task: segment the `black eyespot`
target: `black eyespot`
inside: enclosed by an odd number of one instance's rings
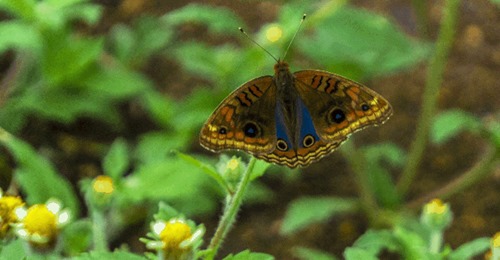
[[[276,144],[276,148],[281,151],[287,151],[288,149],[288,144],[282,139],[278,139]]]
[[[330,114],[330,121],[338,124],[342,122],[346,119],[344,112],[340,109],[337,108],[337,109],[332,110]]]
[[[303,146],[306,148],[311,147],[315,142],[315,138],[311,135],[306,135],[303,140]]]
[[[362,110],[364,111],[368,111],[370,108],[370,106],[366,104],[363,104],[361,107]]]
[[[247,122],[243,128],[243,129],[245,136],[250,137],[256,137],[259,133],[259,131],[257,125],[251,122]]]
[[[219,134],[227,134],[227,129],[225,127],[221,127],[219,130]]]

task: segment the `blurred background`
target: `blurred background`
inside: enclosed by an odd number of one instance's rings
[[[234,227],[225,241],[220,255],[249,249],[274,255],[278,260],[296,256],[294,247],[315,248],[338,256],[375,222],[358,212],[329,213],[299,227],[283,230],[285,214],[292,203],[305,198],[357,198],[360,192],[353,173],[357,159],[382,154],[372,169],[381,178],[371,181],[383,209],[403,209],[417,215],[424,201],[419,200],[457,179],[483,159],[490,145],[474,124],[498,126],[500,99],[500,8],[496,0],[460,1],[456,28],[437,102],[438,112],[446,115],[432,122],[431,142],[427,146],[414,180],[405,196],[398,196],[393,185],[399,178],[416,130],[429,66],[443,16],[444,0],[422,1],[398,0],[376,1],[361,0],[315,1],[161,1],[157,0],[19,1],[19,5],[0,0],[0,127],[32,146],[36,153],[52,163],[58,176],[68,181],[74,192],[71,203],[82,218],[88,213],[79,189],[80,181],[104,174],[103,159],[112,144],[118,142],[126,144],[128,157],[127,167],[118,181],[116,211],[111,214],[111,244],[114,248],[126,243],[132,252],[145,252],[144,245],[137,239],[144,236],[159,201],[165,202],[207,228],[206,240],[213,234],[222,208],[223,194],[213,181],[198,167],[178,157],[173,151],[180,151],[214,166],[220,156],[206,151],[198,144],[198,134],[202,124],[225,96],[249,79],[273,73],[274,60],[238,32],[239,26],[275,56],[281,56],[298,27],[303,13],[309,14],[285,58],[292,70],[315,69],[327,70],[361,82],[382,95],[393,105],[394,116],[382,126],[357,133],[349,140],[348,149],[336,152],[307,168],[292,170],[270,165],[265,174],[253,183]],[[446,241],[453,248],[476,237],[491,236],[500,228],[500,168],[495,166],[473,185],[447,197],[454,215],[454,221],[445,234]],[[34,203],[50,195],[35,194],[29,187],[51,183],[35,170],[22,177],[17,177],[20,160],[5,148],[0,152],[2,190],[18,191]],[[276,25],[282,32],[282,37],[273,43],[266,36],[266,31]],[[457,126],[445,133],[440,132],[440,126]],[[459,122],[471,122],[466,128]]]

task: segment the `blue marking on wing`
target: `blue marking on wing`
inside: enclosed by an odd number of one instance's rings
[[[299,98],[298,103],[298,108],[299,118],[298,122],[301,124],[300,127],[300,138],[298,144],[299,142],[300,147],[303,147],[302,142],[305,136],[309,134],[313,136],[315,140],[316,141],[320,140],[319,136],[318,136],[314,126],[312,118],[308,110],[303,101]]]
[[[277,139],[283,139],[287,144],[289,148],[289,150],[292,146],[291,142],[288,136],[283,114],[282,111],[278,105],[277,105],[275,109],[275,113],[276,131]]]

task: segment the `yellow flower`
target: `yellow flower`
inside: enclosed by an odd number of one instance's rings
[[[234,157],[230,159],[227,164],[227,169],[232,170],[236,170],[239,165],[240,161]]]
[[[23,206],[24,204],[20,197],[14,196],[4,196],[3,195],[0,189],[0,238],[5,237],[10,229],[11,225],[12,224],[16,223],[18,219],[14,212],[15,212],[16,208]]]
[[[93,181],[92,186],[93,190],[97,193],[111,194],[114,190],[114,186],[112,178],[108,176],[104,175],[99,175],[101,176],[97,176]]]
[[[275,25],[274,25],[270,27],[266,30],[266,38],[271,42],[275,42],[279,40],[282,36],[282,32],[281,28]]]
[[[425,205],[425,210],[430,214],[442,214],[449,208],[439,199],[433,199],[432,201]]]
[[[157,240],[147,242],[146,246],[151,249],[159,250],[165,257],[165,259],[190,259],[193,247],[201,238],[204,232],[203,226],[198,227],[193,234],[192,228],[187,224],[185,220],[179,218],[175,218],[168,221],[158,221],[153,223],[151,227],[154,236]]]
[[[54,200],[50,200],[45,204],[36,204],[27,209],[21,207],[16,210],[16,214],[20,221],[16,231],[18,236],[28,241],[36,246],[51,246],[56,240],[62,226],[69,221],[69,211],[65,210],[61,210],[61,206],[59,202]]]
[[[428,203],[424,205],[423,211],[421,217],[421,222],[429,227],[434,230],[443,230],[451,224],[453,216],[448,203],[444,203],[439,199],[434,199]]]
[[[500,250],[500,232],[498,232],[493,236],[492,241],[492,247],[495,248],[499,248]]]

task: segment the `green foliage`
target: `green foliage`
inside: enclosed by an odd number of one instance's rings
[[[466,259],[470,259],[488,250],[490,246],[490,239],[488,238],[477,238],[458,247],[456,250],[449,254],[448,259],[453,260]]]
[[[342,7],[334,10],[315,24],[313,37],[302,37],[298,42],[301,51],[315,60],[323,69],[335,72],[350,78],[358,78],[390,73],[410,66],[424,59],[431,50],[429,44],[424,43],[413,40],[404,35],[395,25],[386,18],[366,11],[349,7]]]
[[[396,226],[391,230],[370,230],[357,239],[353,246],[346,249],[343,256],[347,259],[378,259],[378,255],[385,250],[398,254],[405,259],[470,259],[485,252],[489,246],[489,239],[481,238],[472,241],[462,245],[455,250],[445,246],[440,253],[434,253],[430,251],[431,245],[436,242],[429,238],[423,233],[403,225]],[[419,227],[419,229],[425,229],[424,225]]]
[[[126,140],[119,133],[101,161],[102,171],[113,179],[115,191],[111,194],[99,194],[89,200],[87,195],[93,192],[90,178],[80,182],[89,212],[88,218],[76,219],[62,231],[62,252],[77,259],[144,259],[144,256],[123,251],[105,252],[108,234],[119,234],[131,224],[151,217],[159,204],[155,219],[168,220],[172,218],[214,213],[222,197],[225,201],[223,217],[218,227],[231,228],[243,197],[246,203],[265,202],[273,199],[274,192],[257,181],[269,170],[270,164],[260,161],[248,163],[236,157],[222,156],[217,164],[211,159],[185,153],[196,138],[201,124],[227,94],[249,79],[272,73],[272,59],[258,47],[239,34],[238,27],[246,28],[243,20],[228,9],[200,4],[190,4],[159,17],[142,16],[126,24],[113,25],[108,34],[86,33],[85,26],[92,27],[101,19],[102,7],[88,0],[0,0],[0,10],[8,15],[8,19],[0,22],[0,38],[0,54],[12,51],[14,58],[8,98],[0,111],[0,125],[13,133],[25,128],[31,116],[46,121],[67,124],[83,118],[102,121],[117,132],[125,129],[118,106],[135,100],[161,130],[148,131]],[[373,13],[347,6],[344,1],[313,3],[292,0],[281,7],[276,21],[262,26],[252,37],[275,56],[282,54],[295,32],[303,9],[309,14],[303,30],[293,44],[286,58],[291,65],[306,66],[304,59],[319,68],[354,78],[364,78],[392,73],[416,64],[430,54],[432,45],[409,38],[389,19]],[[328,197],[301,197],[291,203],[284,217],[280,234],[289,235],[304,229],[313,224],[324,223],[338,215],[373,210],[373,215],[388,222],[390,228],[381,230],[370,229],[343,253],[345,259],[375,259],[385,250],[407,259],[464,259],[473,257],[487,250],[489,239],[477,239],[454,249],[432,241],[433,230],[398,210],[403,207],[404,199],[393,180],[390,170],[402,168],[407,161],[406,152],[394,144],[384,143],[365,147],[355,151],[362,163],[360,168],[367,184],[366,189],[376,205],[365,205],[363,199]],[[15,179],[28,204],[43,203],[52,197],[60,199],[77,217],[82,208],[72,187],[55,169],[51,163],[25,142],[9,135],[1,130],[0,141],[17,161]],[[452,109],[435,117],[430,137],[434,143],[442,144],[462,131],[478,132],[500,150],[500,123],[495,120],[487,123],[464,111]],[[155,90],[150,80],[141,72],[152,60],[162,58],[179,65],[183,77],[193,79],[194,85],[185,87],[189,90],[182,101]],[[194,24],[207,29],[208,36],[233,37],[220,46],[200,41],[203,37],[192,39],[178,33]],[[28,256],[27,247],[18,238],[4,244],[0,251],[0,258],[20,259]],[[296,247],[293,254],[303,259],[338,259],[317,249]],[[272,25],[282,25],[284,35],[279,43],[266,41],[265,32]],[[275,259],[269,255],[246,250],[223,259]],[[207,250],[198,252],[198,256],[210,259],[216,255],[218,249],[210,243]],[[31,256],[27,259],[56,259],[58,252],[45,256]],[[100,239],[102,250],[88,249]],[[191,228],[195,227],[194,221],[187,220]],[[302,57],[302,62],[295,62],[294,57]],[[106,203],[94,205],[99,198]],[[174,85],[179,83],[164,80]]]
[[[124,174],[129,164],[129,160],[128,156],[129,153],[126,142],[122,139],[117,139],[111,146],[107,154],[103,159],[103,166],[104,172],[116,181],[118,181],[120,177]]]
[[[432,142],[437,144],[441,144],[447,141],[451,138],[459,134],[460,132],[465,131],[477,132],[481,128],[481,123],[479,119],[471,114],[461,110],[447,110],[449,111],[442,112],[436,116],[431,132],[432,133],[431,138]]]
[[[365,147],[361,150],[365,158],[366,177],[369,181],[371,189],[376,197],[377,201],[385,208],[395,208],[400,204],[401,200],[388,168],[390,166],[397,168],[402,168],[406,160],[404,151],[400,148],[393,144],[387,143],[383,144],[375,145]]]
[[[24,35],[20,37],[3,37],[0,41],[0,53],[10,49],[14,49],[21,65],[15,72],[16,82],[11,82],[9,87],[15,89],[0,112],[0,124],[10,131],[17,131],[24,126],[28,117],[32,115],[69,124],[79,117],[88,116],[102,120],[116,126],[120,124],[120,117],[115,107],[119,101],[127,100],[151,88],[149,81],[139,74],[118,65],[104,66],[101,60],[104,53],[104,37],[82,36],[72,31],[72,22],[81,21],[91,25],[100,19],[101,7],[83,0],[73,1],[19,1],[5,0],[0,4],[0,8],[12,15],[13,19],[0,23],[0,31],[6,35]]]
[[[64,207],[69,208],[74,216],[77,217],[80,211],[80,206],[71,186],[69,182],[59,176],[51,163],[40,155],[28,144],[6,133],[0,127],[0,144],[8,149],[16,160],[17,166],[16,172],[14,173],[16,181],[27,195],[26,201],[31,204],[44,203],[51,198],[56,198],[62,202]]]
[[[189,4],[189,5],[166,14],[162,19],[167,23],[174,25],[180,25],[188,23],[198,23],[207,26],[208,30],[215,33],[231,34],[231,32],[238,33],[237,28],[244,25],[243,21],[231,11],[224,8],[220,8],[197,4]]]
[[[273,260],[276,259],[272,256],[268,254],[252,252],[249,251],[251,250],[245,250],[235,255],[231,254],[222,259],[225,260]]]
[[[322,251],[303,247],[297,247],[293,249],[293,252],[296,257],[300,259],[307,260],[337,260],[338,258],[327,253]]]
[[[359,205],[355,199],[328,197],[302,197],[292,202],[291,202],[286,213],[282,224],[280,233],[284,235],[290,234],[298,231],[314,223],[324,222],[337,215],[351,213],[358,210]]]
[[[82,219],[71,223],[67,225],[63,231],[63,241],[64,245],[63,246],[65,253],[71,256],[74,256],[86,251],[90,247],[92,240],[92,236],[91,227],[92,223],[86,219]]]
[[[86,253],[81,255],[77,257],[73,257],[72,259],[79,260],[97,260],[101,259],[118,260],[143,260],[147,259],[143,256],[141,256],[124,251],[105,252],[101,252],[93,251],[92,252]]]

